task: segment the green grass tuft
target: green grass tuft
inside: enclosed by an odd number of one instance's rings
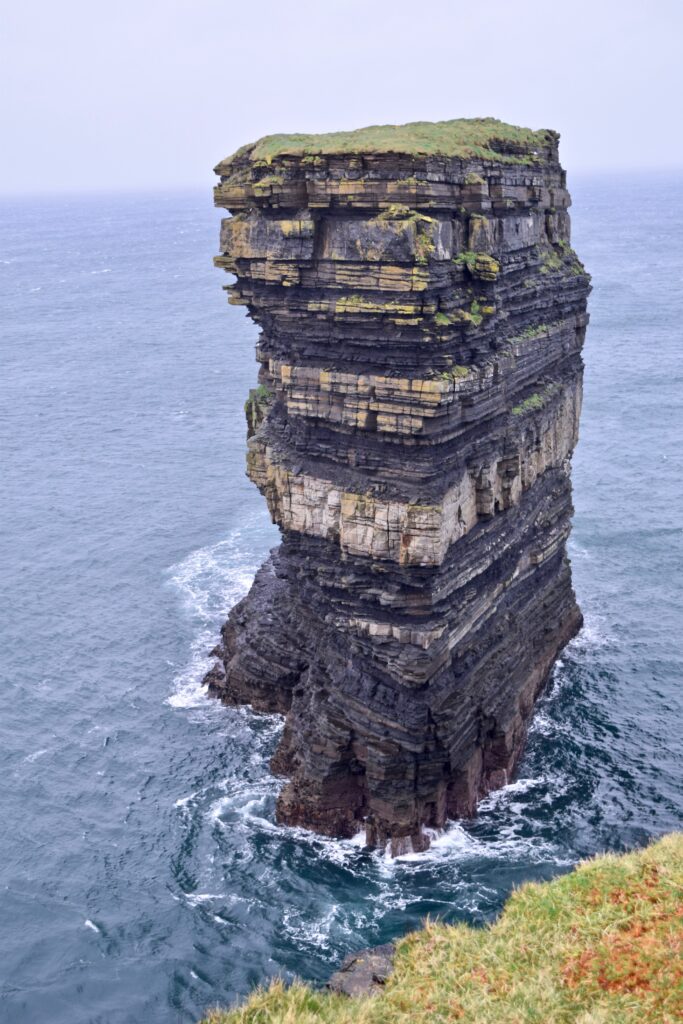
[[[554,324],[542,323],[537,325],[527,327],[519,334],[509,340],[513,343],[524,339],[529,340],[535,339],[547,334],[552,328]]]
[[[260,384],[255,388],[250,390],[248,397],[244,405],[244,409],[247,419],[249,434],[250,435],[257,430],[265,414],[266,408],[270,402],[273,396],[264,384]]]
[[[557,143],[558,135],[550,130],[533,130],[507,124],[492,117],[434,122],[415,122],[407,124],[371,126],[355,130],[316,134],[273,134],[244,147],[217,167],[217,173],[225,173],[229,164],[236,159],[270,162],[280,156],[310,157],[325,155],[394,153],[416,155],[435,155],[495,162],[534,164],[543,159],[543,151]]]
[[[453,260],[454,264],[457,266],[466,268],[473,277],[488,281],[495,281],[500,272],[500,266],[499,262],[488,254],[483,252],[478,252],[466,250],[459,253]]]
[[[513,415],[522,415],[528,412],[541,409],[545,404],[546,399],[541,393],[534,393],[528,397],[519,404],[514,406],[512,410]]]
[[[448,382],[465,379],[469,374],[469,368],[465,366],[457,365],[458,364],[451,366],[449,370],[441,372],[440,375],[441,379]]]

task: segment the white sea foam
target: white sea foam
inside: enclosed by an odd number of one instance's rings
[[[261,784],[221,796],[212,803],[206,817],[223,828],[233,830],[238,823],[249,830],[267,831],[294,840],[299,846],[308,846],[318,859],[341,866],[352,873],[367,874],[368,862],[360,853],[369,853],[374,869],[383,878],[391,880],[402,867],[419,866],[447,860],[454,863],[484,858],[492,858],[507,861],[522,859],[532,862],[542,862],[550,859],[560,865],[554,845],[538,837],[519,834],[518,829],[524,818],[525,804],[519,800],[521,796],[551,784],[555,797],[564,787],[562,780],[542,778],[519,779],[492,793],[479,804],[479,819],[491,814],[501,818],[496,829],[496,838],[483,840],[474,835],[459,822],[451,821],[441,830],[425,829],[430,838],[430,847],[424,852],[410,852],[392,859],[388,843],[385,850],[364,851],[366,834],[363,829],[350,839],[328,838],[302,828],[279,825],[267,815],[272,799],[274,780],[267,778]]]
[[[179,592],[186,611],[196,624],[197,630],[192,644],[189,663],[173,679],[173,692],[166,700],[173,707],[187,709],[205,706],[206,695],[201,683],[212,662],[207,652],[217,643],[219,629],[230,610],[248,591],[261,560],[261,556],[250,549],[242,530],[235,529],[226,539],[215,544],[195,551],[169,570],[170,581]]]
[[[615,638],[606,629],[603,621],[596,616],[591,616],[585,624],[577,636],[572,640],[567,649],[571,651],[587,647],[593,648],[593,649],[606,647],[615,642]]]
[[[224,796],[215,801],[210,807],[207,813],[207,818],[212,822],[218,823],[222,822],[223,816],[232,803],[232,798]]]
[[[579,655],[587,650],[603,649],[617,642],[617,638],[609,631],[603,615],[588,609],[585,613],[584,623],[578,634],[570,641],[565,649],[567,655]],[[564,664],[558,661],[556,665]]]
[[[564,863],[557,858],[557,851],[551,843],[534,836],[520,835],[517,829],[524,813],[524,805],[517,798],[538,788],[549,785],[549,779],[543,776],[538,778],[519,779],[495,791],[479,803],[478,811],[480,820],[490,814],[501,815],[504,811],[508,817],[508,822],[501,821],[496,825],[496,839],[480,839],[457,821],[451,821],[442,830],[424,829],[430,838],[430,846],[426,851],[407,853],[392,859],[388,847],[377,855],[386,875],[393,873],[404,865],[419,864],[446,860],[454,862],[486,858],[493,858],[508,861],[522,858],[531,863],[550,859],[557,864]],[[557,780],[551,780],[555,791]]]
[[[529,736],[539,734],[545,736],[550,736],[560,731],[558,724],[547,711],[540,709],[535,712],[533,719],[529,728]]]
[[[315,850],[318,856],[332,863],[351,869],[351,865],[357,860],[359,852],[364,851],[366,835],[364,827],[353,837],[349,839],[337,839],[326,837],[302,828],[287,828],[288,832],[295,838],[298,843],[311,845]]]
[[[298,948],[312,947],[318,952],[330,950],[330,941],[332,928],[349,934],[350,930],[342,920],[338,918],[339,904],[331,904],[327,910],[322,913],[320,917],[311,919],[309,915],[293,908],[285,908],[282,919],[282,927],[286,934],[294,941]]]
[[[33,763],[48,752],[48,748],[43,748],[45,749],[40,749],[26,756],[24,760],[30,763]]]
[[[228,893],[183,893],[184,898],[187,903],[193,907],[216,900],[223,900],[230,897]]]
[[[496,839],[484,841],[469,832],[459,822],[450,822],[445,829],[438,832],[427,830],[431,841],[429,849],[423,852],[414,852],[392,859],[386,850],[382,857],[382,864],[387,874],[394,873],[405,865],[420,865],[447,860],[453,863],[487,859],[510,861],[522,859],[528,863],[551,860],[558,865],[557,850],[548,842],[537,838],[518,835],[514,827],[498,825]]]
[[[175,801],[175,806],[179,808],[185,808],[197,795],[196,791],[187,796],[180,798]]]
[[[483,840],[469,832],[459,821],[449,821],[444,829],[424,829],[431,839],[428,851],[410,852],[391,858],[389,843],[384,850],[365,851],[370,857],[374,869],[383,878],[389,881],[403,868],[445,861],[456,863],[488,858],[510,861],[522,859],[532,862],[542,862],[550,859],[559,864],[564,862],[557,859],[557,851],[550,843],[534,836],[519,835],[517,830],[522,820],[525,805],[515,802],[515,798],[547,783],[545,778],[519,780],[493,793],[480,804],[480,817],[488,813],[513,815],[512,823],[498,824],[496,838]],[[252,825],[290,837],[299,844],[311,847],[318,858],[342,866],[352,873],[367,874],[368,866],[367,860],[359,857],[365,846],[365,831],[361,831],[351,839],[331,839],[301,828],[281,826],[268,819],[250,813],[250,800],[244,803],[244,820]],[[223,798],[221,805],[214,807],[215,819],[220,820],[223,813],[227,818],[234,813],[235,798]],[[404,896],[399,894],[395,898],[400,901]]]
[[[511,797],[515,795],[524,794],[540,786],[547,785],[548,779],[543,776],[538,778],[518,779],[498,789],[491,792],[479,805],[480,811],[493,809],[503,803],[509,802]]]
[[[242,782],[238,783],[239,790],[220,797],[211,804],[207,812],[207,817],[211,822],[227,827],[234,828],[235,820],[239,821],[252,827],[257,826],[262,830],[271,831],[281,831],[282,827],[278,825],[266,816],[274,794],[276,794],[281,784],[278,780],[268,777],[262,783],[245,786]]]

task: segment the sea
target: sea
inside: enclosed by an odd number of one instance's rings
[[[177,193],[25,197],[0,200],[0,501],[1,689],[0,732],[0,1020],[5,1024],[169,1024],[197,1021],[209,1006],[230,1005],[275,977],[322,983],[348,952],[399,937],[429,918],[480,926],[495,919],[511,889],[531,880],[550,879],[597,852],[630,850],[682,825],[683,632],[683,175],[573,177],[573,243],[593,277],[581,437],[573,462],[575,516],[570,551],[585,627],[563,654],[534,718],[526,753],[515,781],[484,801],[475,819],[451,824],[426,853],[390,860],[355,841],[334,841],[274,823],[278,785],[267,769],[283,720],[210,701],[200,685],[220,626],[278,537],[259,494],[245,477],[244,399],[256,380],[256,328],[241,307],[227,306],[223,273],[212,268],[220,216],[212,207],[211,190]]]

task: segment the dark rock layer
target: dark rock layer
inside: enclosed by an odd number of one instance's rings
[[[565,550],[572,512],[569,462],[577,439],[589,279],[569,244],[568,194],[553,132],[538,132],[523,147],[494,138],[482,157],[373,152],[311,154],[287,145],[266,164],[250,146],[219,166],[216,202],[234,215],[223,223],[220,265],[236,275],[229,301],[244,303],[259,326],[259,385],[247,399],[248,473],[263,493],[284,538],[226,624],[208,685],[222,700],[286,714],[286,727],[272,769],[290,778],[278,800],[278,820],[338,836],[351,836],[364,824],[370,845],[390,843],[393,854],[429,844],[423,829],[473,812],[478,799],[510,778],[522,750],[530,714],[558,653],[581,625]]]

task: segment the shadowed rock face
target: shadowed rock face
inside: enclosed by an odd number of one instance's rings
[[[289,777],[276,807],[279,821],[336,836],[350,836],[365,826],[369,845],[390,843],[393,854],[429,845],[422,826],[441,827],[448,817],[471,815],[479,798],[509,780],[521,753],[532,708],[558,653],[581,625],[565,550],[572,512],[569,467],[578,432],[588,277],[569,244],[569,198],[553,132],[525,133],[525,142],[498,138],[494,127],[490,146],[458,156],[404,152],[335,152],[332,145],[307,152],[302,137],[260,160],[258,143],[217,166],[216,203],[233,213],[222,225],[220,266],[236,275],[229,301],[244,304],[261,329],[257,350],[259,385],[247,399],[248,474],[261,491],[284,538],[226,624],[208,685],[222,700],[286,714],[286,727],[272,770]]]

